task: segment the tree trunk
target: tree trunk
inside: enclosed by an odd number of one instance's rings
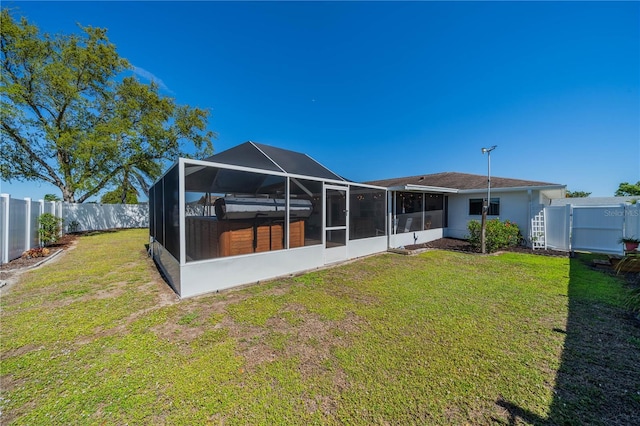
[[[62,187],[59,189],[61,189],[63,196],[63,201],[69,203],[76,203],[75,196],[75,194],[67,189],[66,187]]]

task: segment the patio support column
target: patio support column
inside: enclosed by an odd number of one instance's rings
[[[178,164],[178,190],[179,198],[178,202],[179,214],[179,262],[180,266],[184,266],[186,263],[186,236],[185,203],[185,168],[184,159],[180,158]]]
[[[285,242],[284,249],[288,250],[290,246],[290,177],[287,176],[285,182],[285,221],[283,229],[285,236]]]

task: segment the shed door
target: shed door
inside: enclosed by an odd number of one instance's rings
[[[325,216],[325,263],[332,263],[347,260],[348,222],[348,216],[349,200],[347,187],[331,186],[325,186],[326,207]]]

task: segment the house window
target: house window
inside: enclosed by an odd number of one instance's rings
[[[482,215],[483,199],[479,198],[475,199],[469,199],[469,215]],[[497,216],[499,215],[500,207],[500,198],[491,198],[491,202],[489,208],[488,215],[492,215]]]

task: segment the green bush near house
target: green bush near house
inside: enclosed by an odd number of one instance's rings
[[[498,219],[487,220],[486,227],[486,246],[487,252],[493,252],[508,247],[518,245],[521,238],[521,234],[517,225],[509,220],[501,221]],[[480,247],[481,243],[481,224],[478,220],[473,220],[468,223],[469,237],[469,241],[474,248]]]

